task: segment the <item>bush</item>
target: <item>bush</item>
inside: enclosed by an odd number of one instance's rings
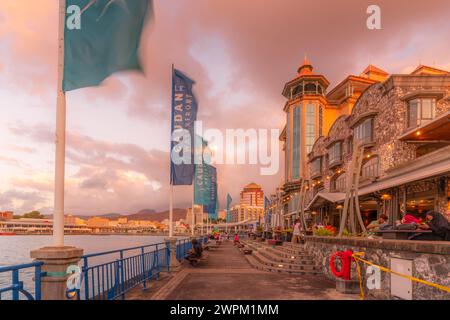
[[[323,228],[321,228],[317,230],[314,232],[315,237],[316,236],[332,236],[334,235],[330,230]]]

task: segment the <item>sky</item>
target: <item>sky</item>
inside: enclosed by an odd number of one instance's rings
[[[333,86],[350,74],[358,75],[370,62],[392,74],[410,72],[420,63],[450,70],[450,18],[450,2],[446,0],[413,1],[409,0],[339,0],[155,0],[153,21],[147,24],[142,35],[140,53],[145,73],[125,72],[114,74],[99,87],[76,90],[67,94],[66,214],[134,213],[142,209],[167,210],[168,204],[171,68],[172,63],[196,81],[194,89],[199,103],[199,117],[205,128],[228,129],[282,129],[285,117],[283,110],[285,100],[281,94],[284,84],[296,76],[296,71],[306,53],[316,72],[327,76]],[[58,5],[57,0],[0,0],[0,211],[12,210],[19,214],[35,209],[51,215],[53,202],[55,109],[56,105]],[[259,165],[218,165],[219,201],[224,206],[228,192],[237,204],[242,187],[251,182],[259,183],[266,193],[271,193],[283,181],[283,159],[277,175],[261,176]],[[366,27],[367,7],[373,3],[381,7],[382,30],[370,30]],[[175,187],[174,206],[181,208],[190,207],[193,187]]]

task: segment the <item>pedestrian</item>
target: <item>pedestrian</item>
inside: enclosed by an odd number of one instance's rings
[[[239,243],[239,237],[237,233],[235,233],[234,240],[234,245],[240,244]]]
[[[300,243],[301,235],[301,226],[300,219],[296,219],[295,222],[293,230],[292,243]]]

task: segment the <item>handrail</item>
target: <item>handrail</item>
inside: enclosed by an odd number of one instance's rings
[[[140,246],[127,248],[114,250],[103,252],[88,254],[82,256],[81,258],[88,258],[117,253],[135,250],[139,250],[138,249],[150,247],[158,245],[165,245],[165,243],[158,243],[154,244]]]
[[[166,270],[170,273],[170,250],[167,242],[161,242],[152,244],[102,252],[88,254],[81,256],[82,272],[82,283],[85,287],[76,289],[78,300],[82,295],[85,300],[96,299],[106,299],[110,300],[120,298],[124,299],[126,292],[141,284],[146,288],[146,282],[159,277],[161,270]],[[41,282],[46,273],[40,272],[44,262],[33,262],[25,264],[0,267],[0,273],[12,272],[12,282],[7,286],[0,289],[0,301],[4,292],[12,292],[12,300],[20,300],[19,295],[22,294],[29,300],[41,300]],[[24,283],[20,279],[20,270],[35,268],[33,277],[35,291],[33,296],[28,290],[24,289]],[[177,259],[183,259],[191,248],[191,242],[189,238],[177,239],[176,252]],[[100,257],[112,254],[118,254],[118,256],[105,259],[93,265],[90,265],[90,258]],[[124,254],[134,250],[141,250],[135,254]],[[205,236],[198,236],[202,243],[205,243]],[[144,249],[154,247],[153,251],[147,251]]]
[[[41,300],[41,281],[43,276],[45,276],[45,273],[41,272],[41,269],[44,264],[43,262],[34,262],[30,263],[10,266],[0,267],[0,274],[2,273],[11,272],[11,283],[8,287],[0,288],[0,301],[2,298],[2,294],[8,292],[12,292],[12,300],[20,300],[20,294],[22,294],[29,300]],[[25,289],[24,286],[23,281],[20,281],[20,270],[34,268],[34,297],[30,291]]]

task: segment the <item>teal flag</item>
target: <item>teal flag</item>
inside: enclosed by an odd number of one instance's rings
[[[66,16],[64,50],[64,68],[63,91],[69,91],[85,87],[96,86],[113,73],[118,71],[129,70],[142,70],[138,55],[140,40],[146,18],[152,10],[152,0],[66,0]]]

